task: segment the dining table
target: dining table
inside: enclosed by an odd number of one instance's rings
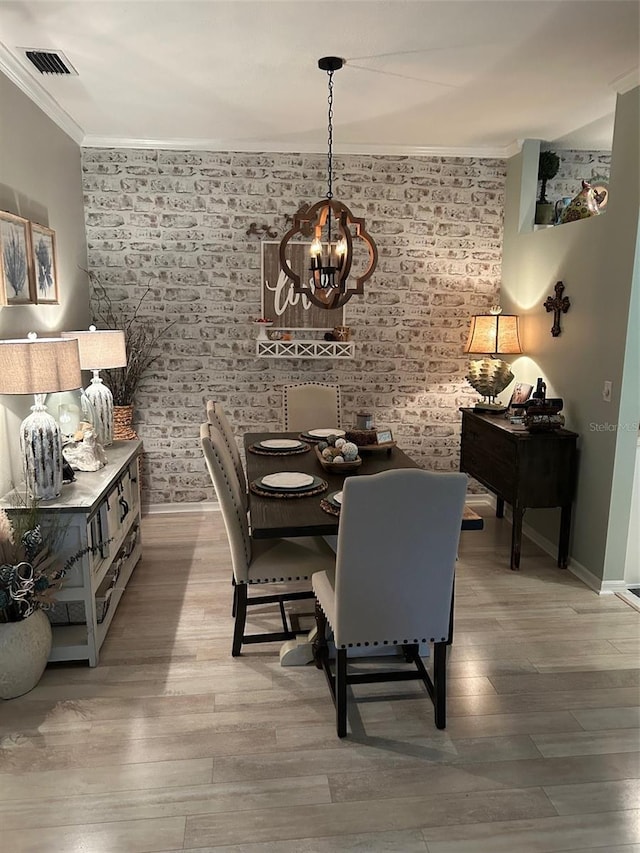
[[[419,464],[398,446],[367,448],[360,448],[361,467],[347,473],[338,473],[323,469],[312,444],[296,432],[245,433],[244,440],[248,484],[259,482],[263,476],[279,472],[298,472],[320,477],[327,483],[327,490],[319,495],[281,499],[259,495],[249,489],[249,512],[253,539],[323,535],[327,536],[338,535],[339,516],[329,514],[322,508],[321,501],[329,495],[341,490],[347,476],[365,476],[393,469],[419,468]],[[308,451],[294,454],[254,452],[264,440],[299,439],[310,446]],[[483,519],[466,505],[461,526],[462,531],[483,529]]]
[[[359,448],[361,465],[354,470],[342,473],[326,470],[322,465],[315,450],[314,442],[298,432],[261,432],[244,434],[247,479],[249,486],[249,514],[252,538],[259,539],[311,536],[336,537],[339,526],[339,513],[327,505],[327,498],[342,490],[346,476],[367,476],[394,469],[419,468],[418,463],[396,445]],[[282,472],[294,472],[311,475],[326,482],[326,490],[311,495],[279,496],[264,493],[260,486],[263,477]],[[312,659],[311,634],[306,638],[285,642],[280,652],[281,665],[307,665]],[[262,443],[283,439],[299,440],[307,448],[293,453],[264,451]],[[483,530],[483,519],[465,504],[461,526],[462,531]],[[452,601],[449,643],[453,636],[453,605]]]

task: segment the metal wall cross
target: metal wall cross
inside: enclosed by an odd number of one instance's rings
[[[568,297],[563,297],[564,285],[562,281],[558,281],[555,286],[555,297],[549,296],[543,304],[547,312],[554,311],[554,322],[551,331],[552,336],[556,337],[561,334],[560,318],[560,314],[568,312],[570,305],[570,301]]]

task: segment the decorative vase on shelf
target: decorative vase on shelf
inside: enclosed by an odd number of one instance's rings
[[[273,325],[273,321],[269,320],[259,320],[254,322],[258,329],[258,340],[269,340],[268,336],[267,331]]]
[[[26,618],[15,622],[0,623],[0,698],[5,699],[15,698],[32,690],[38,683],[45,669],[52,645],[52,631],[50,623],[45,613],[39,609]]]
[[[600,210],[595,192],[589,183],[583,180],[581,190],[578,194],[563,210],[560,219],[560,223],[566,223],[586,218],[600,214]]]
[[[113,436],[114,440],[131,440],[139,438],[132,425],[134,408],[132,404],[127,406],[114,406],[113,423]]]
[[[549,225],[553,224],[555,211],[554,208],[554,204],[547,202],[542,202],[538,201],[536,204],[535,224],[540,225]]]

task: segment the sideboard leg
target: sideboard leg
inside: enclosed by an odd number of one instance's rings
[[[520,505],[514,504],[513,509],[512,545],[511,550],[511,559],[510,568],[513,570],[519,570],[520,566],[522,532],[522,525],[524,510]]]
[[[504,518],[504,499],[497,495],[496,500],[496,518]]]
[[[561,509],[560,529],[558,551],[558,567],[566,570],[568,563],[569,539],[571,523],[571,504],[564,504]]]

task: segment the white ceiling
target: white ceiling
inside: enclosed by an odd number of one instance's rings
[[[22,2],[0,1],[0,68],[80,143],[87,145],[157,145],[235,150],[326,151],[327,75],[316,67],[321,55],[344,56],[348,64],[335,75],[335,151],[398,153],[438,151],[504,154],[523,137],[565,142],[565,147],[610,148],[617,79],[635,80],[640,59],[638,0],[446,0],[169,0],[93,0]],[[25,58],[22,48],[60,49],[78,72],[78,77],[41,76]]]

